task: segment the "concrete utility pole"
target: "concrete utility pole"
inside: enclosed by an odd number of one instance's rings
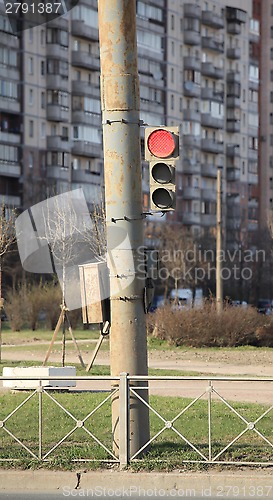
[[[101,73],[101,95],[103,123],[105,190],[107,229],[107,247],[109,255],[111,316],[110,349],[111,375],[115,376],[123,372],[133,375],[147,375],[147,347],[143,295],[145,283],[141,264],[140,253],[136,250],[143,246],[143,234],[141,162],[140,154],[139,83],[137,65],[136,22],[135,0],[98,0]],[[134,455],[149,439],[149,417],[148,408],[136,398],[130,397],[129,401],[130,437],[130,456]],[[118,398],[113,398],[112,407],[113,445],[115,454],[119,456],[119,409]],[[129,243],[118,248],[125,235],[128,235]],[[139,390],[140,396],[147,400],[148,390]],[[127,279],[128,287],[123,286]],[[118,276],[116,263],[119,268]]]
[[[221,313],[223,309],[223,296],[222,273],[222,195],[222,181],[221,168],[218,168],[217,173],[217,216],[216,225],[217,223],[216,232],[216,305],[217,313]]]

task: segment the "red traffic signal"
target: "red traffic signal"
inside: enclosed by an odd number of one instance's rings
[[[166,130],[162,129],[157,129],[152,132],[148,137],[147,146],[151,154],[157,157],[162,158],[167,158],[171,156],[174,152],[176,147],[176,143],[174,137],[172,133]]]
[[[179,127],[147,127],[145,130],[145,159],[149,161],[154,160],[158,158],[167,159],[174,159],[178,158],[179,154]]]
[[[165,211],[174,210],[176,201],[175,196],[175,162],[179,155],[179,127],[149,127],[145,129],[145,159],[149,161],[150,179],[150,209],[157,211]]]

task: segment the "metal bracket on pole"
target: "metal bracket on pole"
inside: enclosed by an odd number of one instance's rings
[[[120,444],[119,449],[119,454],[120,468],[122,469],[128,465],[129,457],[129,442],[128,435],[129,437],[128,429],[128,425],[129,421],[128,417],[129,403],[129,398],[128,394],[129,390],[128,385],[128,374],[123,372],[124,373],[120,373],[119,399],[119,420],[120,418],[119,431],[120,435],[119,440]]]
[[[113,123],[133,124],[140,125],[138,126],[142,126],[147,125],[142,121],[144,120],[134,121],[130,121],[125,119],[115,120],[114,120],[107,119],[102,121],[102,125],[111,125]]]
[[[124,216],[120,218],[111,218],[111,222],[116,223],[117,221],[121,221],[123,220],[128,221],[139,220],[143,220],[145,218],[144,215],[145,214],[141,214],[140,218],[139,216],[133,216],[127,217],[129,216]]]

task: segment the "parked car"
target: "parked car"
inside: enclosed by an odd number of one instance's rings
[[[163,306],[165,301],[165,299],[164,295],[155,295],[151,306],[149,310],[149,312],[153,312],[157,310],[158,308]]]
[[[173,289],[170,294],[169,300],[173,307],[173,309],[178,309],[176,310],[194,307],[203,307],[203,292],[201,288],[196,289],[195,293],[195,297],[193,300],[193,291],[190,289],[182,289]]]
[[[272,314],[273,310],[272,305],[272,301],[269,299],[260,299],[258,302],[258,304],[257,309],[259,313],[267,315]]]

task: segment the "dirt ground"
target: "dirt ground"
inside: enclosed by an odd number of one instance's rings
[[[222,349],[196,349],[191,348],[183,350],[154,350],[149,352],[149,367],[170,370],[177,370],[196,375],[224,377],[225,376],[251,378],[259,377],[268,378],[272,377],[272,381],[243,381],[235,382],[214,381],[213,386],[217,392],[212,395],[218,399],[217,393],[226,399],[233,401],[255,402],[260,403],[273,404],[273,349],[236,350]],[[157,394],[188,397],[197,397],[208,389],[208,380],[173,382],[175,381],[150,382],[151,393]],[[46,342],[34,342],[36,348],[32,350],[33,343],[24,344],[24,350],[20,349],[20,345],[2,347],[2,361],[30,360],[35,361],[39,364],[43,361],[47,346]],[[84,360],[88,364],[95,342],[87,341],[80,341],[79,343]],[[56,342],[48,364],[61,361],[61,345]],[[109,351],[99,351],[95,364],[109,364]],[[67,364],[79,362],[75,352],[69,351],[67,355]],[[80,390],[87,389],[88,382],[81,382],[76,388]],[[41,350],[37,349],[40,344]]]

